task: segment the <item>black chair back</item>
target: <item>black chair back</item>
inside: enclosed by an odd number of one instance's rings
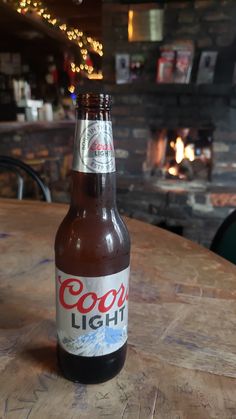
[[[210,249],[211,250],[221,256],[233,263],[236,264],[236,210],[234,210],[224,221],[219,228],[212,242]]]
[[[22,177],[21,172],[25,173],[31,177],[36,183],[41,191],[42,195],[44,201],[51,202],[51,193],[48,187],[44,183],[39,175],[32,167],[25,163],[20,160],[7,156],[0,155],[0,167],[7,171],[14,172],[17,177],[18,188],[17,193],[17,198],[22,200],[23,196],[24,182],[24,178]]]

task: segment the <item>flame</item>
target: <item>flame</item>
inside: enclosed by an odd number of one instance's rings
[[[185,148],[184,143],[181,137],[177,137],[176,141],[174,145],[175,153],[175,159],[178,164],[185,158],[192,162],[193,161],[195,160],[194,146],[192,144],[188,144]],[[173,149],[173,140],[170,144]]]
[[[175,159],[178,164],[184,159],[184,143],[181,137],[177,137],[175,145],[175,150],[176,152]]]
[[[185,158],[187,158],[190,162],[191,160],[191,162],[195,160],[195,157],[194,148],[192,144],[190,144],[185,147],[184,155],[185,153]]]
[[[172,166],[174,167],[170,167],[168,170],[168,173],[174,176],[177,176],[178,175],[178,171],[176,167]]]

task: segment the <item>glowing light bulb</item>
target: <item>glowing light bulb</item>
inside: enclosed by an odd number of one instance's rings
[[[68,89],[69,92],[73,94],[75,90],[75,86],[71,85]]]

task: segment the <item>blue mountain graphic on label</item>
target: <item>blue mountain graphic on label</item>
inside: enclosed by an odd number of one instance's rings
[[[126,342],[127,338],[127,328],[116,328],[116,329],[109,327],[105,326],[96,331],[85,334],[76,338],[68,338],[64,337],[62,341],[63,343],[68,349],[72,353],[83,356],[98,356],[107,353],[107,349],[112,349],[114,346],[114,350],[120,347]]]
[[[89,147],[88,153],[88,157],[92,158],[97,157],[103,157],[105,156],[110,157],[114,157],[114,150],[112,142],[108,141],[104,142],[99,141],[98,139],[94,139],[92,143]]]

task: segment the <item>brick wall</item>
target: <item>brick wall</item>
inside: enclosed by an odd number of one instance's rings
[[[69,180],[68,175],[72,165],[72,156],[74,133],[75,126],[74,122],[67,122],[58,122],[48,123],[44,122],[34,123],[4,123],[0,124],[0,154],[13,157],[22,160],[30,165],[38,172],[49,187],[52,193],[52,201],[69,202]],[[1,196],[10,197],[16,197],[15,188],[16,182],[15,175],[10,176],[10,178],[6,178],[6,172],[1,170],[0,175],[0,182]],[[27,184],[25,194],[31,196],[31,191],[27,190]]]
[[[104,64],[104,81],[106,90],[113,95],[113,124],[115,145],[118,150],[117,159],[118,172],[122,175],[118,183],[118,202],[120,210],[129,216],[171,229],[181,231],[184,236],[209,247],[217,229],[225,218],[235,207],[236,157],[236,90],[232,83],[233,68],[236,61],[236,0],[165,0],[165,12],[164,43],[150,42],[128,42],[127,31],[129,6],[117,0],[103,0]],[[187,127],[204,128],[211,127],[214,131],[212,181],[205,191],[181,190],[180,184],[176,184],[176,189],[162,190],[157,183],[142,179],[147,143],[156,129],[163,128]],[[178,40],[192,40],[195,48],[195,55],[190,85],[156,85],[156,64],[161,46]],[[145,75],[143,81],[124,85],[115,85],[115,53],[142,53],[145,57]],[[195,85],[200,55],[203,50],[218,50],[218,58],[213,85]]]
[[[104,79],[106,90],[113,95],[113,115],[115,146],[118,150],[117,166],[120,173],[128,175],[141,175],[143,171],[143,163],[145,159],[147,141],[155,130],[161,127],[211,127],[215,129],[213,149],[214,159],[212,177],[213,183],[234,184],[236,179],[236,169],[234,157],[236,132],[236,97],[234,89],[231,85],[234,62],[236,62],[236,2],[232,0],[198,0],[166,1],[165,12],[165,35],[163,43],[184,39],[193,41],[195,46],[195,56],[191,84],[182,86],[178,85],[157,85],[155,81],[156,75],[156,63],[162,43],[150,42],[128,42],[127,35],[128,13],[128,5],[120,4],[119,0],[103,0],[104,60]],[[145,56],[145,76],[143,82],[123,85],[115,85],[115,53],[127,53],[133,54],[140,52]],[[201,50],[215,50],[219,53],[215,75],[214,86],[195,86],[197,68]]]

